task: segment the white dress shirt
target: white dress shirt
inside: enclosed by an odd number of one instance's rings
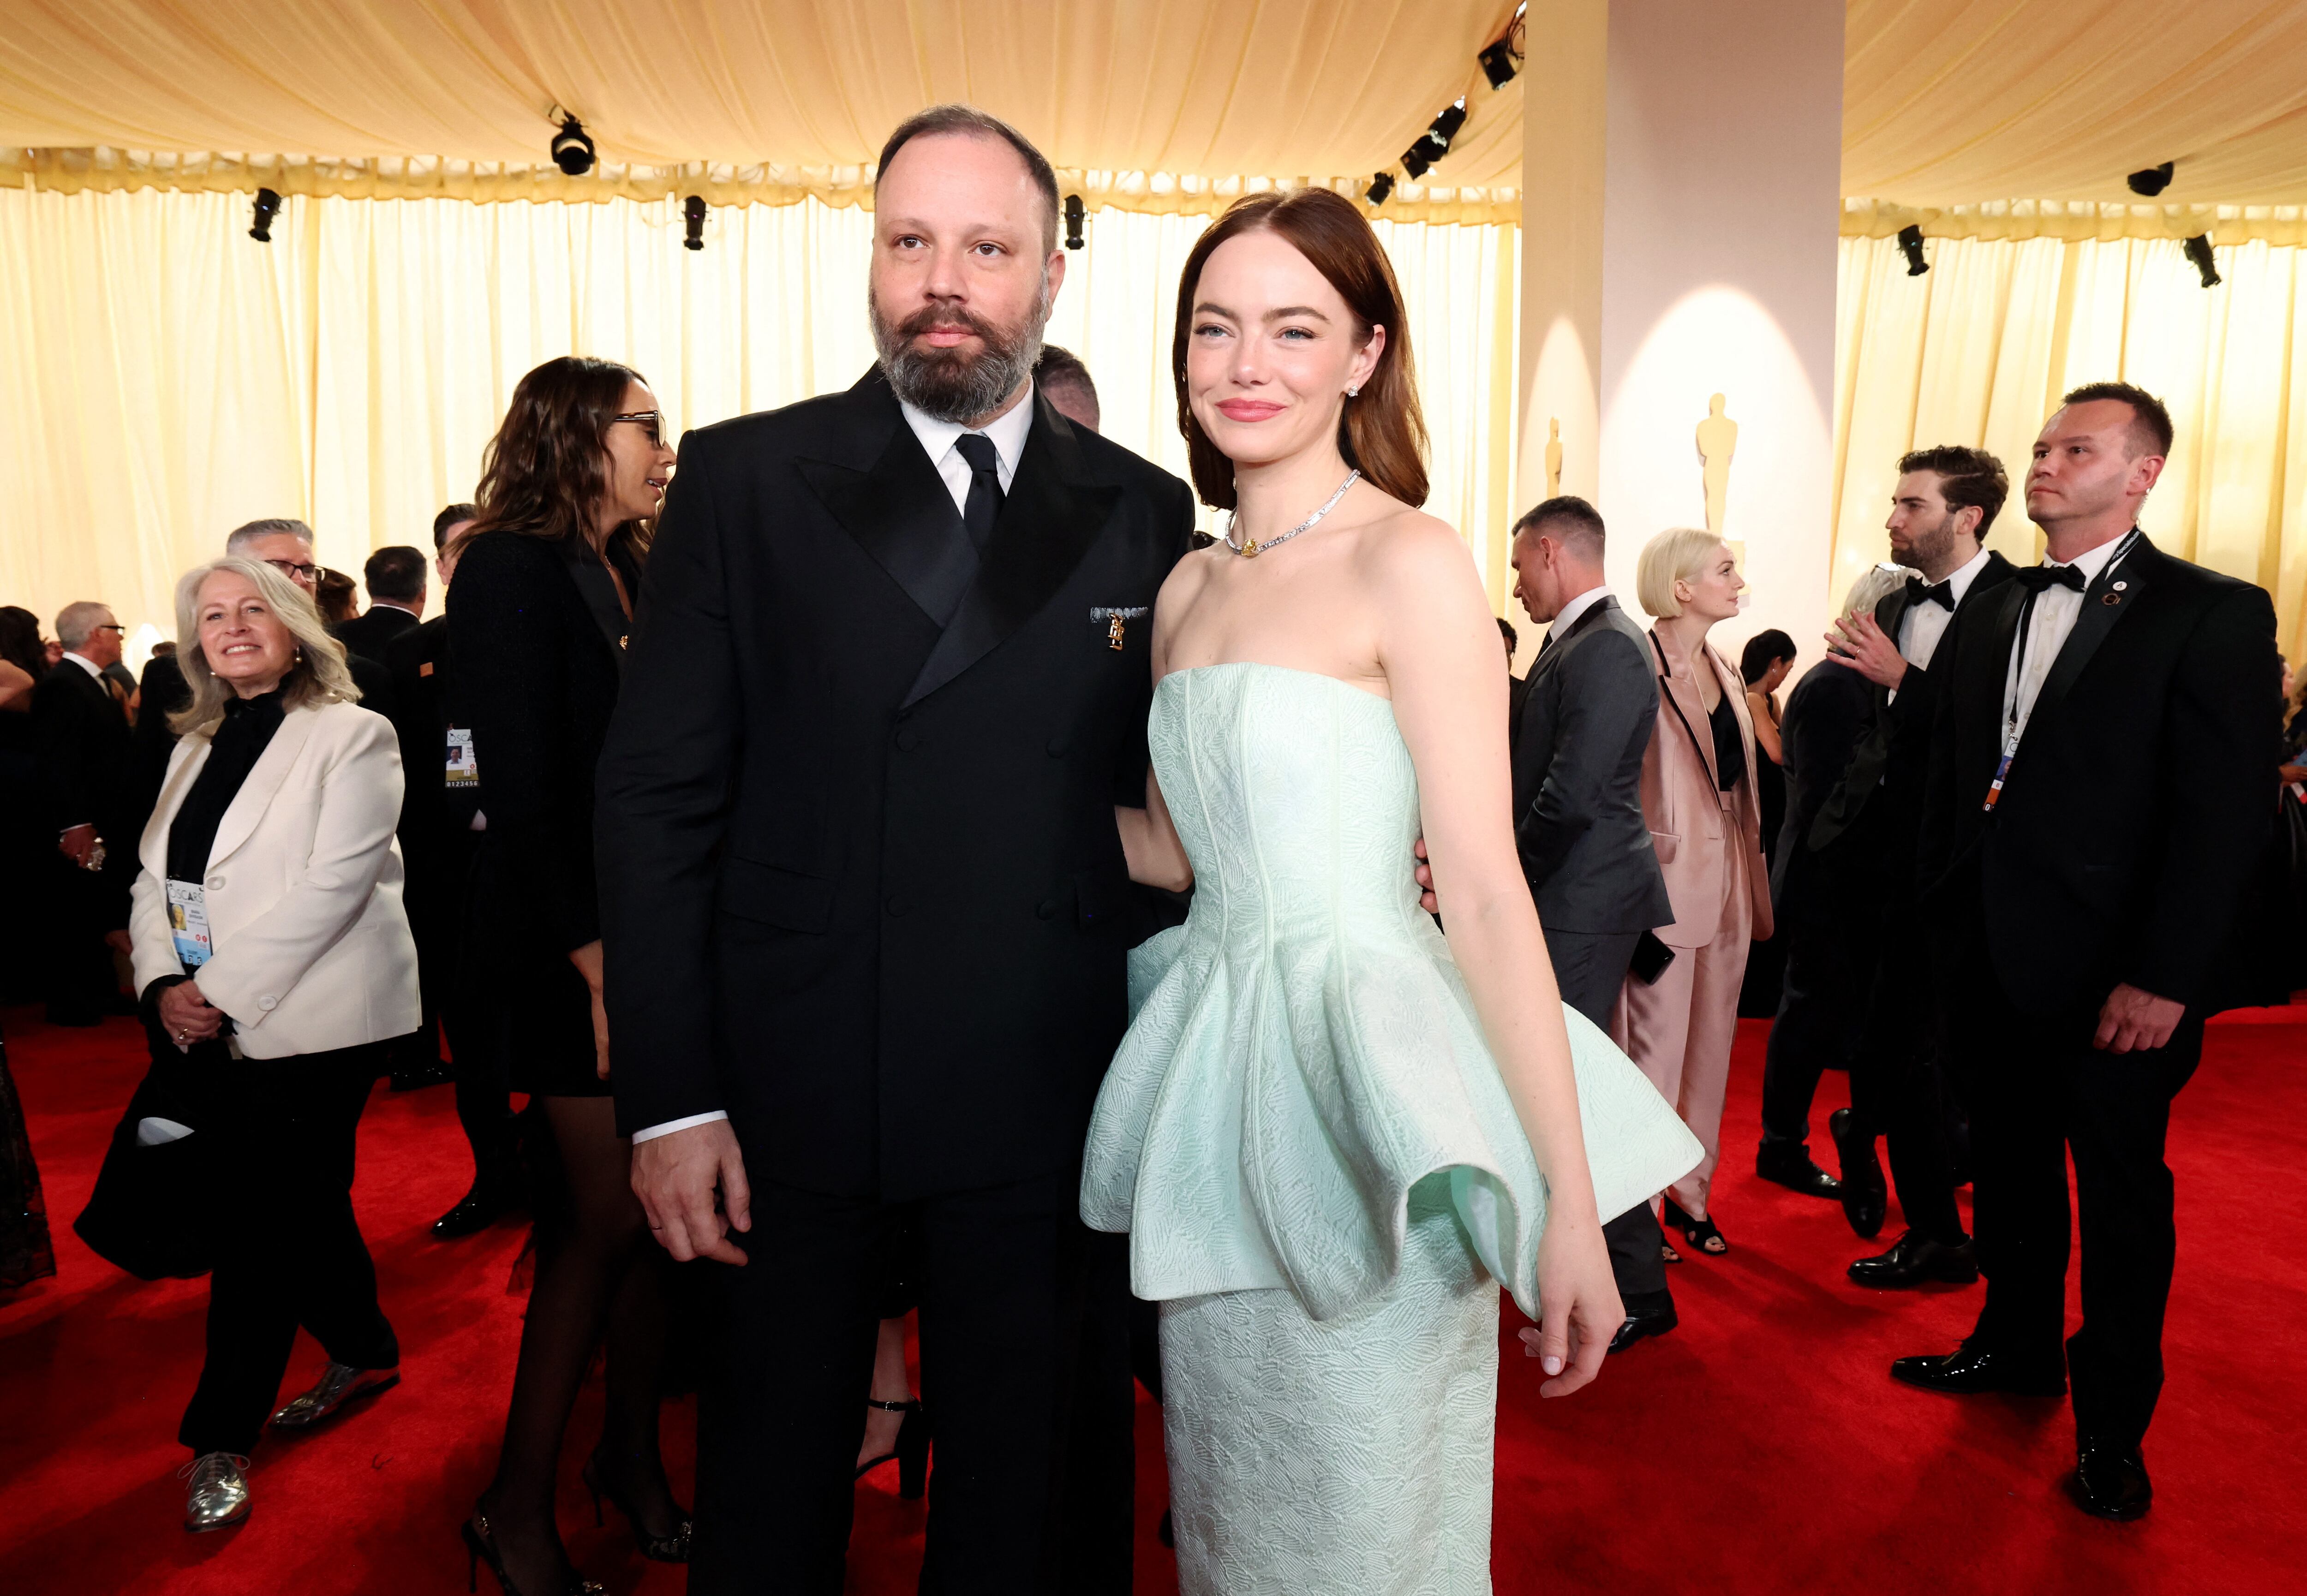
[[[2005,747],[2011,747],[2024,732],[2040,691],[2080,615],[2087,593],[2053,585],[2036,597],[2027,629],[2023,655],[2016,646],[2007,671],[2004,704]],[[2086,551],[2071,563],[2045,559],[2045,567],[2071,564],[2083,573],[2087,589],[2118,555],[2127,551],[2138,536],[2135,531]]]
[[[901,412],[950,493],[956,510],[965,513],[973,478],[973,469],[957,447],[957,440],[971,429],[931,416],[910,404],[901,402]],[[995,445],[998,480],[1005,495],[1009,491],[1034,417],[1033,391],[1030,380],[1023,397],[981,431]],[[725,1111],[713,1111],[638,1130],[631,1139],[635,1145],[674,1131],[727,1118]]]
[[[1908,604],[1901,621],[1898,645],[1900,655],[1910,664],[1927,670],[1937,646],[1952,619],[1953,610],[1931,602]],[[1982,548],[1973,558],[1947,578],[1955,604],[1959,606],[1991,556]]]
[[[1548,639],[1564,637],[1587,610],[1611,595],[1608,585],[1599,585],[1565,602],[1549,626],[1548,635]]]
[[[973,474],[971,467],[957,448],[957,440],[968,429],[958,423],[936,419],[909,404],[901,403],[901,412],[951,494],[957,510],[965,511]],[[995,447],[999,484],[1005,495],[1009,491],[1034,415],[1033,386],[1029,380],[1025,395],[1003,414],[981,430]]]
[[[87,659],[70,651],[65,651],[62,658],[73,661],[101,684],[105,679],[103,669]]]

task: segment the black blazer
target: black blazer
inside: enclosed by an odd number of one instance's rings
[[[1822,802],[1806,836],[1809,847],[1824,853],[1848,835],[1857,849],[1874,857],[1888,853],[1897,858],[1899,878],[1886,883],[1902,895],[1911,888],[1911,845],[1918,819],[1940,680],[1927,668],[1910,664],[1896,694],[1870,682],[1866,720],[1848,767]],[[1978,603],[2012,578],[2014,568],[2001,554],[1991,552],[1957,609]],[[1911,601],[1912,584],[1884,595],[1874,611],[1878,627],[1895,643]],[[1933,663],[1943,663],[1946,632]]]
[[[1144,801],[1151,605],[1191,533],[1192,495],[1182,482],[1059,414],[1042,397],[1000,516],[975,576],[958,512],[878,371],[851,389],[688,434],[648,572],[648,599],[600,777],[598,841],[619,1124],[625,1132],[708,1111],[727,1110],[758,1172],[809,1190],[901,1199],[1057,1173],[1076,1161],[1100,1080],[1126,1025],[1127,873],[1111,809]],[[1142,610],[1111,646],[1107,609]],[[501,799],[483,750],[492,832]]]
[[[349,654],[364,656],[378,662],[386,662],[390,643],[421,624],[417,617],[389,604],[373,604],[365,612],[334,627],[333,632]]]
[[[56,831],[81,824],[92,824],[106,841],[107,857],[134,857],[142,815],[134,810],[132,730],[125,712],[106,685],[68,658],[47,670],[34,686],[30,706],[32,735],[48,791],[49,817]]]
[[[2143,536],[2086,590],[2079,619],[2045,683],[1994,811],[1982,807],[2002,754],[2005,682],[2026,589],[2014,580],[1960,610],[1941,645],[1944,683],[1935,712],[1920,832],[1918,878],[1926,909],[1954,935],[1981,939],[2009,999],[2022,1011],[2046,1016],[2095,1009],[2119,982],[2191,1005],[2201,999],[2234,922],[2245,880],[2268,841],[2279,734],[2274,607],[2266,591],[2165,554]]]
[[[448,644],[457,663],[448,713],[473,730],[475,760],[487,788],[486,823],[476,873],[474,929],[483,943],[564,955],[602,935],[592,847],[596,771],[620,690],[620,652],[577,583],[572,562],[590,555],[546,539],[499,530],[471,538],[460,555],[446,609]],[[440,755],[430,763],[437,781],[445,759],[445,732]],[[627,566],[628,592],[637,586],[638,565]]]
[[[1814,823],[1849,766],[1867,724],[1874,686],[1853,670],[1823,658],[1805,671],[1787,697],[1780,730],[1786,793],[1784,818],[1771,867],[1771,900],[1781,918],[1811,909],[1826,885],[1825,874],[1816,866],[1806,842]]]
[[[1643,632],[1606,595],[1544,647],[1531,668],[1512,744],[1516,841],[1542,924],[1551,930],[1608,933],[1640,932],[1672,923],[1675,918],[1641,804],[1642,761],[1658,720],[1658,690]]]

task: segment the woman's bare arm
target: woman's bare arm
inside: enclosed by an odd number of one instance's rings
[[[1750,688],[1746,696],[1755,738],[1773,764],[1784,764],[1780,727],[1771,717],[1769,696]]]

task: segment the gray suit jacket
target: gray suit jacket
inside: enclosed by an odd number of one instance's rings
[[[1514,803],[1518,849],[1543,925],[1559,931],[1635,933],[1672,923],[1675,917],[1643,815],[1640,789],[1644,755],[1659,716],[1659,691],[1642,631],[1607,596],[1543,650],[1531,668],[1513,741]]]

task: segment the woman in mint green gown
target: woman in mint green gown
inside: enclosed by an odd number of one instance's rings
[[[1320,189],[1239,201],[1196,246],[1181,281],[1175,363],[1182,420],[1202,497],[1235,513],[1225,541],[1183,560],[1156,605],[1147,807],[1119,811],[1134,875],[1196,889],[1189,918],[1131,955],[1133,1022],[1102,1088],[1085,1158],[1081,1212],[1093,1228],[1129,1232],[1134,1291],[1160,1303],[1166,1438],[1181,1589],[1188,1596],[1413,1596],[1488,1592],[1499,1284],[1539,1323],[1520,1334],[1558,1396],[1591,1380],[1622,1316],[1599,1225],[1694,1166],[1702,1151],[1652,1088],[1603,1036],[1560,1003],[1511,836],[1504,694],[1493,621],[1465,545],[1415,507],[1426,497],[1418,409],[1398,292],[1373,233],[1350,203]],[[1424,836],[1448,940],[1424,911],[1410,868]]]

